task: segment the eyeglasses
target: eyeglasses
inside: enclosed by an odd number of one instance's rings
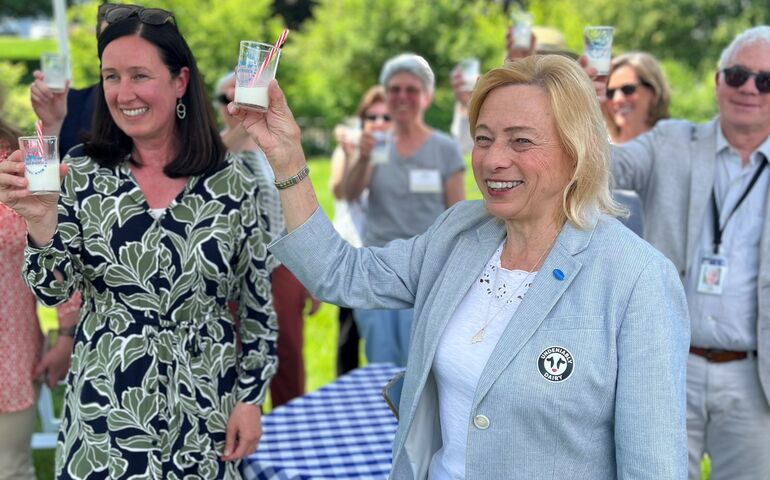
[[[222,93],[217,96],[217,101],[222,105],[226,105],[230,103],[232,101],[231,100],[226,94]]]
[[[752,76],[754,76],[755,85],[758,91],[763,94],[770,92],[770,71],[764,71],[754,72],[738,65],[721,70],[722,71],[724,80],[727,85],[734,88],[739,88]]]
[[[412,86],[402,88],[401,86],[397,85],[387,86],[387,93],[390,95],[398,95],[403,91],[406,95],[411,96],[417,96],[421,91],[419,88]]]
[[[630,84],[625,84],[619,87],[615,88],[607,88],[607,99],[613,100],[616,92],[621,91],[625,97],[631,96],[636,92],[638,87],[643,86],[652,89],[652,87],[648,82],[641,81],[640,83]]]
[[[389,122],[391,121],[391,117],[387,114],[382,114],[384,115],[366,115],[362,118],[366,121],[374,122],[378,120],[382,120],[384,122]]]
[[[148,25],[159,26],[169,22],[175,25],[175,20],[172,12],[157,8],[146,8],[135,5],[115,5],[113,8],[105,9],[104,14],[104,20],[109,24],[115,23],[135,15],[143,23]]]

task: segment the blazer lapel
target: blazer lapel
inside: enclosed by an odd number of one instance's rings
[[[423,372],[429,371],[434,358],[438,343],[449,319],[485,265],[505,236],[505,225],[490,217],[490,220],[475,231],[464,232],[454,248],[443,271],[439,286],[435,291],[437,295],[431,307],[431,314],[424,332],[428,337],[423,357]]]
[[[697,240],[701,238],[699,234],[702,227],[706,208],[710,206],[710,196],[713,189],[716,160],[716,130],[719,126],[719,119],[717,118],[707,124],[694,128],[691,143],[691,178],[689,208],[687,230],[687,243],[685,263],[688,272]]]
[[[523,322],[511,322],[504,331],[481,375],[474,399],[474,408],[482,400],[496,380],[538,329],[543,321],[556,303],[562,296],[579,272],[582,264],[574,258],[575,254],[583,250],[587,245],[593,233],[595,226],[586,231],[576,229],[568,224],[564,227],[546,260],[540,269],[531,286],[514,315],[527,320]],[[564,274],[563,280],[558,280],[553,272],[558,269]]]

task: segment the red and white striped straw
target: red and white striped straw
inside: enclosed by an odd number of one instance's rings
[[[289,31],[287,27],[281,34],[276,42],[269,52],[259,69],[256,76],[254,77],[255,81],[259,78],[277,52],[281,47],[287,38]]]
[[[44,156],[44,145],[42,127],[42,122],[43,121],[39,120],[36,123],[36,131],[38,142],[40,156]]]

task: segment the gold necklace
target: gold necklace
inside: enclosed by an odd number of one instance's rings
[[[489,310],[491,307],[491,298],[487,311],[487,320],[484,324],[471,338],[470,343],[475,344],[482,342],[484,340],[486,329],[497,316],[504,310],[506,305],[512,297],[530,277],[535,269],[538,267],[541,261],[554,244],[556,237],[556,235],[549,246],[545,249],[537,260],[527,272],[527,274],[522,281],[518,284],[516,288],[512,290],[504,300],[501,307],[496,311],[494,315],[489,316]],[[501,266],[496,270],[493,292],[496,291]],[[501,250],[500,261],[500,265],[502,265],[502,252]]]

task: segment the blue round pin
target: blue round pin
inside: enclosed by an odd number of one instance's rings
[[[563,281],[565,277],[564,273],[559,269],[554,269],[552,273],[555,278],[560,281]]]

